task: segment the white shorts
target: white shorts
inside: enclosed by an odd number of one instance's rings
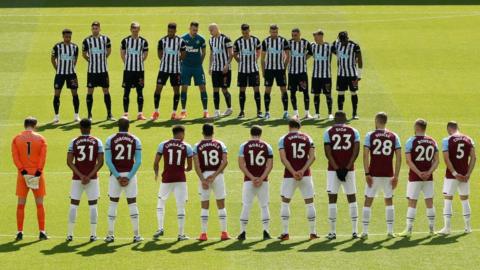
[[[97,200],[99,197],[99,183],[98,179],[91,179],[89,183],[85,185],[82,184],[82,181],[78,180],[72,180],[70,198],[74,200],[80,200],[83,192],[85,192],[87,197],[88,201]]]
[[[433,181],[408,181],[407,186],[407,198],[409,199],[418,200],[420,192],[423,192],[424,196],[424,199],[428,199],[433,198],[434,194],[434,188]]]
[[[176,200],[177,206],[182,205],[186,204],[185,203],[188,199],[188,191],[186,182],[175,182],[171,183],[161,183],[159,189],[158,198],[163,200],[167,200],[170,194],[173,192]]]
[[[243,204],[247,205],[252,204],[255,197],[256,196],[257,196],[259,203],[260,207],[267,206],[269,203],[269,183],[267,182],[263,182],[261,186],[257,187],[254,186],[252,181],[245,181],[243,185],[242,202]]]
[[[130,180],[128,185],[124,187],[121,186],[115,176],[111,175],[110,177],[109,186],[109,197],[114,198],[119,198],[123,190],[125,193],[126,198],[136,198],[138,193],[137,182],[137,177],[135,176],[131,179]],[[120,176],[124,177],[128,176],[129,173],[120,173]]]
[[[356,189],[356,180],[355,171],[349,171],[346,176],[346,181],[340,181],[337,176],[336,171],[327,171],[327,193],[330,194],[338,194],[338,192],[340,188],[340,186],[342,186],[344,193],[348,195],[355,194],[356,194],[357,190]]]
[[[470,188],[469,181],[467,182],[463,182],[456,180],[458,179],[453,179],[445,178],[444,181],[443,190],[443,194],[447,196],[453,196],[458,189],[459,196],[468,196],[470,192]]]
[[[311,176],[305,176],[300,180],[298,181],[293,178],[284,178],[281,188],[281,196],[282,196],[288,199],[291,199],[296,189],[299,188],[301,192],[304,199],[308,199],[313,198],[315,194],[313,185],[313,181]]]
[[[393,177],[372,177],[373,180],[372,187],[369,187],[368,184],[365,184],[365,196],[371,198],[375,198],[379,190],[382,190],[384,194],[384,198],[392,198],[393,196],[393,191],[391,182],[392,178]]]
[[[199,181],[199,194],[202,202],[203,201],[209,201],[211,192],[213,192],[215,196],[215,199],[218,200],[225,199],[226,195],[224,179],[224,175],[223,174],[219,174],[212,183],[209,184],[209,188],[207,190],[203,189],[201,181]],[[203,173],[203,177],[206,178],[215,172],[213,171],[207,171]]]

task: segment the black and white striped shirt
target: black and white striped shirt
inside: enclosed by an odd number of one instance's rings
[[[209,41],[210,48],[212,55],[212,60],[210,68],[213,71],[223,71],[223,67],[228,63],[228,51],[232,46],[232,42],[230,38],[223,34],[221,34],[217,37],[212,36]],[[229,69],[231,68],[229,64]]]
[[[108,72],[107,59],[107,49],[111,48],[111,44],[110,40],[107,36],[101,35],[97,37],[91,35],[83,40],[83,51],[87,53],[89,57],[88,66],[88,73],[103,73]]]
[[[290,45],[287,39],[280,36],[276,38],[268,37],[262,42],[262,50],[266,53],[265,58],[265,70],[285,70],[285,51],[290,50]]]
[[[125,57],[124,70],[129,71],[144,71],[144,60],[143,62],[144,53],[148,51],[148,44],[147,40],[142,37],[134,38],[132,36],[128,36],[122,40],[121,45],[121,49],[125,51]]]
[[[56,74],[65,75],[75,74],[76,72],[75,68],[78,56],[78,46],[73,43],[66,44],[63,42],[59,42],[53,47],[52,51],[52,55],[56,60],[57,65]]]
[[[349,40],[346,45],[342,45],[340,41],[337,40],[332,43],[332,52],[336,54],[337,58],[337,64],[338,70],[337,75],[343,77],[351,77],[358,76],[357,69],[357,64],[356,60],[359,53],[361,53],[360,46],[354,42]]]
[[[314,62],[313,65],[313,78],[331,78],[331,48],[329,43],[325,42],[322,44],[318,44],[314,42],[311,44],[311,48]]]
[[[162,50],[162,56],[160,66],[160,71],[167,73],[180,73],[180,67],[181,63],[180,56],[182,51],[185,51],[185,43],[181,37],[177,36],[173,37],[165,36],[159,40],[158,45],[158,51]]]
[[[307,72],[307,55],[311,54],[311,50],[310,43],[306,40],[302,38],[298,42],[292,39],[289,41],[290,45],[290,53],[289,74],[299,74]]]
[[[258,72],[257,55],[257,50],[261,50],[261,44],[259,39],[254,36],[250,36],[247,40],[241,37],[236,40],[234,44],[234,52],[239,53],[239,64],[238,73],[249,73]]]

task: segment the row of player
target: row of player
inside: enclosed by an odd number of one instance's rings
[[[111,174],[109,181],[108,233],[105,242],[114,242],[114,227],[119,199],[123,191],[126,197],[134,232],[134,242],[142,241],[139,230],[139,213],[136,202],[137,192],[137,172],[142,162],[142,145],[139,139],[129,132],[129,121],[122,117],[118,122],[119,132],[109,137],[104,148],[101,140],[91,135],[91,121],[87,119],[80,120],[81,135],[69,144],[67,162],[73,173],[71,192],[71,203],[68,218],[68,241],[73,240],[73,231],[80,199],[83,192],[87,195],[90,208],[91,240],[96,240],[97,212],[97,201],[99,197],[99,184],[97,173],[105,161]],[[198,186],[201,203],[201,233],[198,240],[207,241],[207,227],[209,215],[209,200],[212,192],[215,196],[221,228],[221,240],[230,239],[227,229],[227,215],[225,204],[226,191],[223,172],[228,164],[227,149],[224,143],[214,137],[214,125],[204,123],[202,131],[204,138],[193,147],[184,141],[185,128],[179,125],[172,128],[173,138],[159,144],[154,163],[155,180],[159,175],[159,164],[163,158],[163,168],[157,206],[158,228],[153,237],[156,239],[164,235],[165,203],[172,192],[176,200],[178,225],[178,240],[188,239],[184,232],[185,216],[185,207],[188,197],[186,173],[194,168],[199,179]],[[393,193],[398,183],[402,157],[400,139],[395,133],[386,129],[387,117],[386,113],[378,113],[375,118],[375,130],[367,133],[364,143],[363,162],[366,180],[365,199],[362,218],[363,226],[362,239],[367,238],[372,203],[378,191],[383,191],[385,200],[387,232],[388,237],[394,237],[394,218]],[[357,238],[357,225],[358,213],[356,197],[356,178],[354,165],[360,150],[360,136],[357,130],[346,124],[346,114],[338,111],[335,115],[335,124],[326,130],[323,137],[325,155],[328,161],[327,180],[329,232],[327,238],[336,239],[337,203],[337,192],[342,186],[349,204],[353,238]],[[309,226],[310,239],[318,238],[316,227],[316,212],[314,202],[314,185],[310,168],[315,161],[315,144],[310,136],[300,131],[300,121],[291,119],[288,125],[288,133],[280,138],[278,145],[279,155],[285,169],[281,189],[281,212],[282,233],[279,240],[289,240],[290,201],[298,188],[304,198]],[[425,200],[430,233],[434,234],[435,210],[433,204],[434,190],[433,174],[439,163],[439,153],[436,141],[426,134],[427,122],[421,118],[414,123],[414,135],[407,140],[404,151],[409,171],[407,187],[408,208],[405,231],[398,235],[407,237],[411,235],[416,212],[417,201],[422,192]],[[261,210],[264,239],[270,239],[269,226],[269,174],[272,170],[274,153],[271,146],[261,139],[262,128],[254,125],[250,130],[251,138],[240,145],[238,156],[238,165],[244,176],[240,222],[242,230],[236,239],[246,240],[246,230],[253,201],[257,196]],[[26,130],[15,138],[12,145],[13,158],[18,169],[17,193],[19,200],[17,215],[18,232],[17,239],[23,239],[23,210],[28,189],[32,189],[36,199],[39,211],[40,238],[46,238],[42,203],[45,192],[45,181],[43,175],[46,153],[46,143],[42,136],[33,132],[37,121],[29,118],[25,122]],[[470,233],[469,179],[475,165],[476,159],[473,140],[460,132],[455,122],[449,122],[447,126],[448,136],[442,140],[442,150],[447,169],[444,182],[444,216],[445,226],[437,233],[445,235],[449,234],[453,195],[458,190],[462,202],[466,233]]]
[[[294,110],[293,118],[299,119],[296,92],[302,92],[304,99],[305,118],[320,118],[320,93],[325,95],[329,118],[333,120],[331,90],[332,86],[331,71],[331,62],[332,54],[337,55],[337,70],[338,110],[343,110],[345,91],[351,90],[353,118],[357,118],[358,91],[358,83],[361,78],[363,63],[360,45],[350,40],[346,31],[339,32],[337,40],[330,44],[325,41],[323,29],[313,32],[314,43],[301,37],[300,29],[294,27],[289,40],[279,35],[278,25],[270,25],[270,35],[262,41],[250,33],[250,27],[247,23],[241,25],[242,36],[233,41],[219,30],[219,26],[212,22],[209,26],[210,37],[209,70],[213,86],[213,95],[215,111],[214,117],[228,116],[233,112],[230,92],[231,76],[231,62],[235,59],[238,64],[238,79],[240,111],[238,118],[243,118],[246,98],[246,87],[253,87],[258,118],[270,119],[271,89],[275,81],[280,89],[284,120],[289,118],[289,99],[287,91],[287,72],[291,104]],[[177,25],[169,22],[166,35],[159,40],[157,50],[160,66],[154,94],[154,111],[150,119],[155,120],[159,119],[159,109],[162,90],[169,80],[174,92],[171,119],[184,119],[187,115],[187,91],[192,79],[199,88],[205,118],[209,118],[205,75],[202,67],[206,54],[206,40],[198,34],[199,26],[198,22],[191,22],[189,32],[180,37],[176,35]],[[93,97],[94,88],[100,86],[103,90],[105,103],[107,110],[107,119],[112,120],[110,87],[107,60],[111,52],[111,43],[108,37],[100,33],[100,23],[96,21],[91,24],[92,34],[83,40],[82,56],[88,62],[87,81],[88,92],[86,99],[88,118],[92,119]],[[137,93],[138,121],[147,119],[143,113],[144,63],[148,55],[149,46],[147,40],[139,35],[141,25],[134,21],[130,27],[131,34],[122,40],[120,50],[124,68],[122,88],[124,88],[123,103],[124,117],[128,117],[130,90],[135,87]],[[62,31],[63,41],[58,43],[53,47],[51,61],[56,73],[54,81],[55,93],[53,103],[55,114],[54,123],[59,122],[60,93],[65,84],[72,92],[75,115],[75,121],[79,121],[78,81],[75,69],[79,52],[77,45],[71,42],[73,31],[66,29]],[[311,83],[311,91],[314,95],[315,115],[312,117],[309,111],[310,104],[309,83],[307,72],[307,61],[310,57],[314,58]],[[265,89],[264,96],[265,115],[261,111],[260,70],[263,77]],[[220,89],[223,93],[227,107],[224,113],[220,113]],[[180,114],[176,114],[180,100],[182,108]],[[262,62],[259,68],[258,59]]]

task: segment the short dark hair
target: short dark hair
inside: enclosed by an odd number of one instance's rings
[[[197,21],[193,21],[190,23],[190,27],[194,26],[195,27],[199,27],[199,23]]]
[[[250,135],[253,136],[261,136],[262,134],[262,128],[258,125],[253,125],[250,129]]]
[[[386,113],[384,112],[378,112],[375,117],[375,119],[379,121],[382,124],[386,124],[388,120],[388,117]]]
[[[176,135],[180,133],[185,133],[185,127],[182,125],[175,125],[172,129],[173,136],[174,135]]]
[[[35,128],[37,124],[37,119],[34,117],[30,116],[26,118],[25,117],[24,123],[24,127],[26,128],[30,127],[31,128]]]
[[[292,32],[295,32],[300,33],[300,29],[297,27],[296,27],[292,29]]]
[[[348,32],[346,31],[341,31],[340,33],[339,31],[338,38],[340,41],[344,41],[348,40]]]
[[[271,24],[270,26],[270,30],[278,30],[278,25],[276,24]]]
[[[62,31],[62,35],[68,34],[72,34],[72,30],[67,28]]]
[[[415,126],[416,126],[422,129],[422,130],[426,130],[427,126],[427,121],[424,119],[419,118],[419,120],[418,118],[415,122]]]
[[[87,118],[82,118],[79,124],[79,125],[81,129],[90,129],[92,125],[92,121],[91,120]]]
[[[449,121],[447,124],[447,128],[449,128],[457,130],[458,128],[458,123],[455,121]]]
[[[288,125],[290,128],[294,128],[299,129],[301,128],[301,122],[297,119],[290,119],[288,123]]]
[[[129,128],[130,122],[127,117],[121,117],[118,121],[118,125],[120,133],[121,132],[128,132]]]
[[[335,123],[342,124],[344,124],[347,120],[346,113],[342,111],[337,111],[334,116]]]
[[[91,25],[92,27],[95,26],[96,26],[100,27],[100,22],[98,21],[93,21]]]
[[[212,124],[208,123],[207,123],[202,126],[202,131],[203,135],[208,136],[212,136],[214,133],[214,126]]]
[[[241,26],[241,30],[249,30],[250,28],[250,27],[247,23],[243,23]]]
[[[168,24],[168,29],[176,29],[177,28],[177,24],[174,22],[172,22]]]

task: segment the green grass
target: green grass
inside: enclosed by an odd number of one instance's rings
[[[232,38],[239,36],[239,24],[249,22],[254,35],[264,39],[269,23],[278,23],[282,35],[287,36],[292,27],[299,26],[308,40],[313,29],[323,28],[330,42],[339,30],[348,29],[352,38],[362,46],[365,66],[360,93],[360,120],[352,123],[363,135],[373,127],[372,117],[376,111],[388,111],[391,121],[389,127],[400,135],[403,142],[412,134],[412,121],[418,117],[424,117],[430,122],[428,133],[440,141],[445,135],[446,120],[457,119],[465,133],[480,139],[475,117],[479,114],[478,71],[480,52],[476,45],[480,40],[480,33],[474,30],[480,24],[480,6],[283,6],[233,7],[210,6],[208,7],[28,8],[0,9],[0,75],[2,79],[0,86],[0,203],[0,258],[2,269],[32,268],[47,269],[85,269],[98,268],[121,269],[180,268],[197,269],[295,269],[332,268],[344,265],[352,269],[473,268],[480,263],[476,252],[480,239],[478,231],[468,235],[457,233],[445,238],[426,238],[426,233],[415,234],[411,240],[399,239],[385,240],[384,208],[380,199],[375,202],[370,232],[374,234],[366,242],[349,240],[350,225],[347,206],[342,195],[339,200],[338,233],[344,235],[329,243],[322,239],[311,242],[306,241],[307,224],[303,204],[298,193],[292,202],[291,233],[294,239],[284,243],[274,241],[259,242],[261,227],[258,205],[254,204],[248,229],[251,239],[242,244],[235,241],[217,242],[218,223],[215,210],[211,211],[209,231],[212,240],[201,244],[194,241],[176,243],[172,238],[176,236],[175,202],[171,199],[167,203],[166,239],[154,243],[149,240],[156,227],[156,194],[159,186],[153,179],[151,167],[157,143],[170,137],[170,128],[174,123],[166,120],[170,113],[172,92],[169,86],[163,93],[161,105],[161,121],[154,123],[133,122],[131,131],[142,140],[144,147],[144,161],[139,174],[139,202],[141,230],[147,241],[140,244],[130,244],[131,228],[125,201],[121,201],[116,229],[119,240],[111,246],[99,241],[93,244],[85,243],[89,232],[87,207],[84,198],[79,211],[75,242],[64,244],[69,203],[70,175],[65,164],[66,150],[69,141],[78,134],[75,124],[43,125],[40,131],[48,139],[49,149],[46,171],[47,179],[47,230],[54,238],[44,243],[28,237],[21,243],[12,243],[15,230],[15,170],[10,158],[10,139],[20,130],[23,117],[33,114],[44,124],[52,119],[51,99],[54,73],[49,61],[51,47],[61,39],[60,32],[65,26],[74,29],[73,41],[78,44],[89,34],[90,21],[101,20],[103,32],[112,38],[113,50],[109,65],[115,116],[121,114],[121,64],[118,51],[121,38],[127,35],[130,21],[137,20],[142,24],[142,35],[150,41],[151,53],[146,65],[146,101],[145,112],[150,113],[153,106],[153,92],[158,66],[155,51],[157,40],[164,35],[167,21],[177,21],[181,34],[193,18],[200,21],[202,35],[207,36],[206,25],[214,20]],[[284,122],[276,119],[264,122],[253,119],[242,121],[227,118],[215,122],[217,135],[230,149],[230,162],[226,174],[229,230],[234,236],[239,229],[242,177],[236,165],[236,154],[240,143],[248,138],[248,126],[258,123],[265,128],[265,139],[275,146],[278,139],[286,130]],[[319,233],[327,233],[325,181],[326,160],[323,156],[321,136],[328,122],[305,122],[304,129],[316,141],[318,159],[313,165]],[[198,90],[191,88],[189,98],[190,119],[184,122],[187,127],[186,140],[192,144],[200,139],[201,113]],[[283,169],[277,155],[271,177],[272,235],[280,234],[279,191]],[[191,172],[188,176],[190,199],[187,208],[186,232],[195,238],[200,228],[196,177]],[[405,191],[407,171],[404,165],[396,198],[396,232],[403,229],[406,210]],[[99,208],[99,236],[105,235],[107,219],[107,172],[104,167],[101,174],[101,198]],[[442,226],[442,207],[441,190],[444,167],[443,161],[435,175],[436,187],[437,228]],[[479,174],[477,169],[472,178],[473,228],[480,229],[477,206],[480,202],[477,195]],[[36,220],[32,197],[28,199],[25,234],[36,235]],[[77,68],[81,87],[81,114],[85,115],[86,61],[80,60]],[[97,122],[92,133],[104,140],[117,130],[111,123]],[[66,90],[62,97],[61,115],[64,122],[70,121],[72,114],[70,94]],[[422,232],[427,229],[424,204],[420,204],[415,230]],[[103,120],[104,110],[101,94],[96,92],[94,116]],[[455,201],[453,227],[458,230],[462,229],[461,206]],[[275,90],[272,99],[274,118],[281,116],[279,92]],[[247,97],[248,117],[254,117],[253,95],[250,90]],[[364,181],[360,171],[357,180],[361,205]],[[238,111],[237,87],[232,87],[234,107]],[[325,107],[322,98],[322,112],[325,116]],[[347,97],[347,111],[351,107]]]

